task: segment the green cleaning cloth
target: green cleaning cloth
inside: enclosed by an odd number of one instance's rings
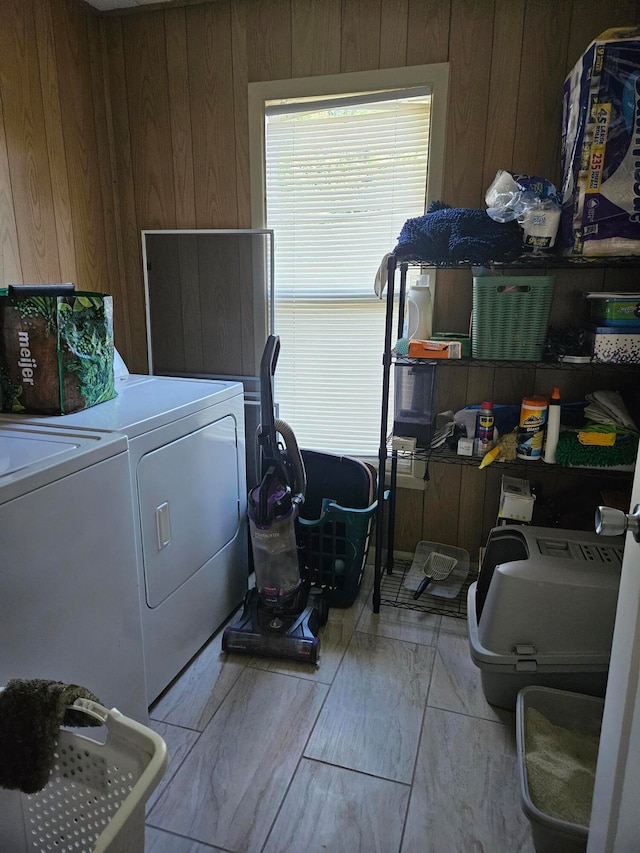
[[[0,787],[19,790],[30,795],[39,791],[47,784],[54,759],[60,727],[96,726],[101,724],[81,711],[69,710],[68,706],[79,698],[89,699],[100,704],[100,700],[86,688],[76,685],[41,679],[11,679],[0,693]]]
[[[610,447],[581,444],[576,431],[568,430],[560,430],[556,452],[556,462],[561,465],[568,466],[582,466],[598,468],[625,466],[631,466],[635,464],[638,448],[638,436],[632,435],[618,435],[615,444]]]

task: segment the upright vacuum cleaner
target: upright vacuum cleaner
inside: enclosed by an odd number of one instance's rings
[[[223,631],[222,651],[287,658],[310,663],[317,663],[320,642],[318,636],[320,626],[326,622],[328,608],[321,589],[312,589],[301,576],[296,535],[296,520],[305,495],[306,479],[304,464],[293,431],[285,422],[274,418],[273,378],[280,348],[280,338],[271,334],[267,341],[260,365],[261,397],[261,422],[257,433],[261,462],[261,482],[248,494],[248,514],[255,573],[255,587],[247,592],[240,620]],[[278,433],[283,437],[284,448],[278,440]]]

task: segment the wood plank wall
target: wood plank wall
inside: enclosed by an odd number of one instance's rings
[[[132,339],[138,340],[134,326],[139,317],[130,318],[128,294],[124,287],[115,204],[115,176],[112,170],[112,136],[109,132],[103,82],[105,73],[98,16],[74,0],[0,0],[0,283],[74,281],[79,288],[113,293],[117,344],[126,353],[133,351]]]
[[[482,206],[485,190],[499,167],[558,180],[561,96],[563,78],[592,38],[608,27],[640,22],[637,0],[315,0],[222,0],[178,3],[119,14],[99,15],[77,0],[0,0],[0,240],[3,281],[75,281],[79,287],[112,292],[116,302],[116,343],[133,371],[147,370],[140,231],[147,229],[250,227],[247,87],[249,82],[446,61],[450,63],[450,92],[443,199],[455,206]],[[477,548],[495,517],[499,474],[434,464],[426,491],[400,492],[397,546],[410,550],[421,537]],[[448,397],[439,399],[439,407],[452,408],[490,394],[499,402],[515,402],[532,389],[548,391],[549,378],[473,367],[447,382]],[[472,301],[468,272],[439,273],[435,320],[438,329],[466,330]],[[556,324],[575,316],[576,293],[609,285],[631,287],[628,277],[570,272],[558,278],[553,318]]]

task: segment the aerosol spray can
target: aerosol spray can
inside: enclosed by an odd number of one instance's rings
[[[484,401],[478,413],[476,430],[477,454],[483,456],[493,447],[494,427],[495,420],[492,401]]]

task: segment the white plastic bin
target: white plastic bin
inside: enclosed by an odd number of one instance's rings
[[[534,709],[555,726],[568,730],[573,734],[583,735],[592,742],[594,738],[599,739],[604,703],[603,699],[572,692],[537,686],[529,686],[519,691],[516,704],[516,732],[522,808],[530,823],[536,853],[585,853],[588,839],[588,824],[576,823],[561,814],[551,814],[532,798],[531,782],[527,769],[527,756],[531,754],[532,736],[526,723],[528,709]],[[567,797],[571,797],[570,783],[566,783],[562,794]],[[584,782],[590,773],[581,768],[580,779]],[[567,749],[567,761],[575,744],[571,744]],[[562,809],[562,800],[556,799],[558,812]],[[583,798],[590,791],[587,787],[582,793]],[[555,757],[562,756],[562,747]],[[595,758],[592,772],[595,772]]]
[[[24,841],[18,848],[13,840],[11,850],[35,853],[145,853],[145,804],[165,772],[168,752],[164,740],[150,729],[123,715],[115,708],[110,710],[89,700],[77,699],[72,708],[79,708],[106,727],[106,741],[102,743],[71,730],[61,729],[53,768],[47,785],[38,793],[30,795],[16,793],[22,809]],[[0,848],[3,849],[2,828],[0,823]]]

